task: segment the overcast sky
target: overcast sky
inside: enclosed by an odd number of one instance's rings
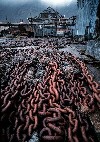
[[[14,5],[18,4],[16,5],[28,3],[37,2],[43,3],[47,5],[49,5],[60,6],[60,7],[71,4],[77,2],[77,0],[0,0],[0,3],[3,4],[8,4],[6,5],[10,4],[8,5],[13,4],[13,5],[16,4]]]
[[[66,17],[70,17],[71,16],[76,15],[77,11],[77,0],[0,0],[0,21],[5,21],[6,17],[7,17],[9,21],[17,22],[21,19],[26,20],[30,15],[31,12],[32,17],[37,16],[38,16],[39,13],[44,10],[48,7],[50,6],[57,10],[59,13],[65,15]]]

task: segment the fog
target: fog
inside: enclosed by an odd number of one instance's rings
[[[76,0],[0,0],[0,3],[4,5],[18,5],[28,3],[39,3],[37,2],[42,3],[48,6],[49,5],[50,6],[54,6],[55,7],[56,6],[61,7],[67,5],[71,5],[69,4],[75,3],[78,1]]]
[[[61,0],[62,2],[66,1],[66,3],[62,4],[61,3],[60,5],[60,0],[53,0],[54,1],[54,3],[49,3],[49,1],[53,1],[51,0],[0,0],[0,23],[1,21],[5,22],[7,18],[7,21],[12,22],[19,22],[21,18],[22,19],[25,21],[27,21],[27,18],[31,16],[34,17],[34,16],[38,16],[40,12],[41,12],[46,9],[46,8],[50,6],[55,9],[61,14],[67,16],[65,17],[70,17],[74,15],[76,15],[77,11],[77,4],[76,0]]]

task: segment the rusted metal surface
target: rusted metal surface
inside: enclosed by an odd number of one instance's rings
[[[7,84],[1,91],[1,120],[0,118],[2,136],[4,136],[7,141],[13,141],[20,142],[28,141],[32,136],[34,131],[38,131],[40,141],[54,141],[58,142],[60,141],[77,142],[79,141],[86,142],[90,141],[91,142],[95,141],[97,139],[88,119],[88,114],[94,113],[96,109],[100,110],[100,85],[94,81],[93,76],[89,72],[87,67],[84,62],[74,56],[70,53],[66,53],[59,51],[53,49],[49,51],[49,48],[45,49],[32,49],[24,51],[32,58],[28,60],[17,61],[11,69],[8,76],[9,76]],[[42,68],[43,74],[38,75],[38,71]],[[38,61],[33,60],[33,56],[38,57]],[[16,54],[23,54],[23,50],[22,50]],[[6,54],[2,57],[6,58]],[[30,79],[34,81],[30,83]]]

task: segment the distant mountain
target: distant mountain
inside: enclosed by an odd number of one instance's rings
[[[0,22],[2,21],[6,21],[6,16],[7,18],[7,20],[10,22],[18,22],[21,20],[19,19],[23,19],[26,23],[28,17],[33,16],[31,17],[38,16],[39,14],[39,13],[47,8],[47,6],[39,2],[30,2],[32,3],[17,5],[6,5],[0,4]],[[67,16],[65,17],[70,17],[74,15],[76,15],[77,11],[77,7],[75,3],[74,3],[70,5],[65,7],[60,8],[56,8],[57,11],[61,14]]]

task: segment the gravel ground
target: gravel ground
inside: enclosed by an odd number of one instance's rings
[[[91,61],[91,63],[86,63],[87,67],[88,67],[89,71],[93,76],[96,82],[97,81],[99,84],[100,82],[100,63],[93,63],[92,60],[94,60],[89,57],[85,55],[81,55],[81,51],[86,49],[86,46],[84,45],[76,45],[70,44],[72,45],[67,45],[66,48],[58,49],[61,51],[67,52],[71,53],[77,57],[78,57],[83,60],[86,60],[87,58],[87,61]]]

